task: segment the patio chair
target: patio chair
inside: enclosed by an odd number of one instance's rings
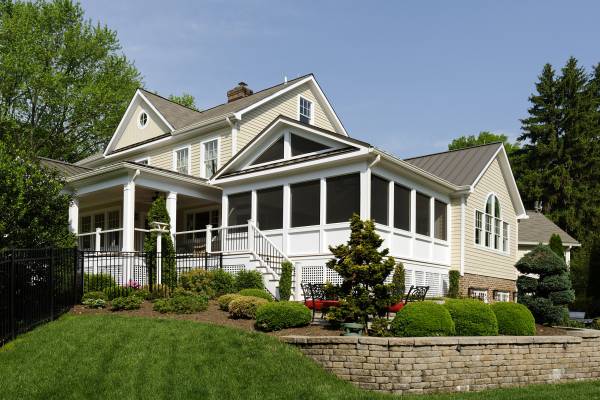
[[[323,318],[328,309],[339,305],[339,300],[335,299],[328,299],[325,290],[325,284],[321,284],[301,283],[301,287],[304,295],[304,303],[308,308],[312,310],[312,320],[314,321],[317,311],[321,312],[321,318]]]
[[[403,300],[399,302],[388,307],[388,318],[390,313],[396,313],[400,311],[408,302],[419,301],[424,301],[427,293],[429,289],[429,286],[416,286],[412,285]]]

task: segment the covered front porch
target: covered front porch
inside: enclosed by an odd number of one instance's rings
[[[69,210],[69,222],[71,231],[78,235],[78,247],[83,250],[135,252],[143,251],[144,238],[151,230],[146,217],[152,203],[158,196],[164,196],[171,223],[170,232],[180,252],[198,249],[198,243],[204,241],[198,233],[187,234],[186,232],[204,229],[208,226],[220,226],[220,210],[221,190],[206,183],[203,179],[129,162],[123,162],[113,166],[76,175],[69,178],[67,189],[74,195]]]

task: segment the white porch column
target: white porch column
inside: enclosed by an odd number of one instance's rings
[[[122,250],[126,252],[134,251],[134,232],[135,210],[135,182],[133,177],[129,182],[124,185],[123,194],[123,245]]]
[[[79,198],[74,196],[71,201],[69,207],[68,214],[69,224],[69,228],[72,233],[76,234],[78,233],[79,211]]]
[[[177,218],[177,192],[169,192],[166,198],[166,206],[167,210],[170,220],[170,230],[173,241],[175,240],[175,236],[177,224],[176,218]]]
[[[371,170],[368,166],[366,169],[360,172],[360,218],[364,220],[371,218],[370,212],[371,212]]]

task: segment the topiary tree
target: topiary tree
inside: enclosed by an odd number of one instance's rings
[[[291,262],[286,261],[281,264],[282,270],[279,283],[279,299],[282,301],[288,301],[291,295],[292,279],[293,266]]]
[[[337,272],[343,280],[340,290],[342,300],[339,309],[341,314],[363,323],[366,329],[369,316],[380,317],[386,315],[387,309],[392,303],[390,286],[383,283],[395,267],[395,261],[393,257],[388,257],[388,249],[378,251],[383,241],[375,231],[374,224],[372,220],[362,221],[358,215],[354,214],[351,218],[350,223],[351,232],[349,241],[344,244],[329,248],[335,258],[327,262],[327,267]]]
[[[152,278],[152,283],[156,283],[157,257],[161,257],[161,282],[157,282],[173,289],[177,284],[177,277],[175,265],[175,251],[172,239],[170,233],[166,232],[162,232],[161,245],[161,254],[157,256],[157,243],[158,231],[152,231],[146,237],[144,243],[144,251],[148,254],[147,261],[147,267],[149,270],[149,274]],[[170,218],[166,206],[166,201],[164,196],[158,196],[156,200],[152,203],[147,215],[147,222],[152,227],[152,222],[157,222],[166,224],[166,230],[170,231]]]
[[[395,302],[401,301],[404,295],[405,291],[405,269],[403,263],[400,262],[396,264],[392,278],[391,288],[391,294]]]
[[[537,277],[522,275],[517,279],[518,297],[518,302],[528,307],[538,323],[551,324],[560,324],[568,318],[568,312],[567,305],[575,300],[575,294],[571,287],[571,283],[566,263],[547,245],[538,245],[518,261],[516,265],[517,270],[523,274],[537,275]]]
[[[549,241],[549,246],[561,259],[565,260],[565,256],[564,249],[561,238],[558,234],[552,234]]]
[[[460,272],[457,270],[453,270],[449,271],[449,287],[447,295],[450,298],[458,298],[459,296],[460,280]]]

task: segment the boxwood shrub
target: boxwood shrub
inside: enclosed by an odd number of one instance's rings
[[[182,288],[186,291],[190,291],[205,295],[211,298],[215,295],[212,284],[213,276],[212,272],[201,269],[195,269],[188,272],[181,274],[179,278],[178,286]]]
[[[532,313],[526,306],[517,303],[503,302],[496,302],[491,307],[498,321],[498,330],[500,335],[525,336],[535,335],[536,331],[535,321]]]
[[[312,318],[311,312],[304,304],[286,301],[281,302],[272,302],[259,307],[256,313],[256,324],[257,328],[266,331],[273,331],[293,327],[304,326],[309,324]]]
[[[139,309],[143,301],[144,300],[140,298],[135,296],[131,296],[127,297],[120,297],[114,298],[111,302],[111,311],[130,310]]]
[[[261,306],[269,303],[266,299],[250,296],[240,296],[230,301],[228,308],[230,316],[235,319],[241,318],[248,319],[255,319],[257,310]]]
[[[244,289],[240,291],[239,290],[238,294],[244,296],[250,296],[262,298],[270,302],[274,300],[273,299],[272,295],[265,290],[263,289]]]
[[[231,293],[233,294],[226,294],[219,297],[218,300],[219,308],[224,311],[228,311],[229,307],[229,303],[233,300],[241,296],[242,295],[235,293]]]
[[[489,305],[477,299],[449,299],[444,304],[450,314],[455,325],[456,335],[461,336],[494,336],[498,335],[498,322],[494,313]]]
[[[101,291],[107,288],[113,287],[117,286],[115,279],[109,274],[84,274],[84,292]]]
[[[162,313],[190,314],[190,313],[202,311],[206,310],[208,306],[208,297],[204,294],[200,294],[193,292],[180,289],[176,289],[172,296],[168,298],[160,299],[154,301],[153,310]]]
[[[215,297],[218,297],[227,294],[236,292],[235,277],[234,275],[221,269],[218,269],[212,272],[211,286]]]
[[[261,272],[254,270],[240,270],[235,277],[235,284],[238,291],[245,289],[255,288],[260,289],[264,288],[263,278]]]
[[[409,303],[401,310],[396,315],[390,325],[390,330],[393,336],[410,337],[445,336],[450,336],[455,334],[455,327],[448,310],[442,305],[429,301],[422,302],[413,302]]]

